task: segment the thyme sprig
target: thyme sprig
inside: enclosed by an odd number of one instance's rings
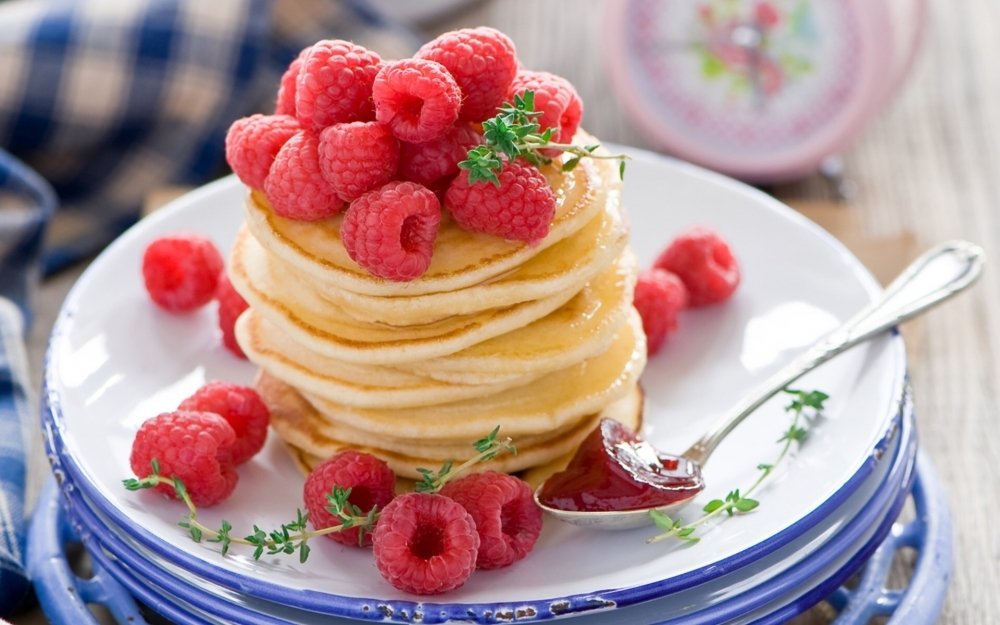
[[[570,171],[576,167],[582,158],[619,160],[619,174],[623,179],[627,155],[596,153],[601,144],[580,145],[556,142],[552,140],[554,129],[550,128],[542,130],[538,121],[541,113],[535,109],[534,91],[528,90],[521,94],[515,94],[512,101],[504,103],[498,110],[498,114],[482,123],[484,143],[470,150],[466,160],[460,162],[459,167],[469,171],[469,182],[490,182],[497,186],[501,185],[497,174],[502,168],[504,160],[512,161],[520,157],[537,167],[552,162],[552,158],[542,151],[555,150],[572,156],[561,164],[562,171]]]
[[[510,437],[498,440],[499,426],[496,426],[488,435],[476,441],[472,446],[480,453],[454,468],[452,462],[445,462],[437,472],[422,468],[416,470],[422,474],[422,479],[416,483],[415,488],[418,492],[437,492],[449,481],[469,468],[475,465],[492,459],[502,452],[506,452],[516,455],[517,451]]]
[[[335,486],[327,496],[327,509],[340,523],[326,528],[310,530],[308,526],[308,512],[297,507],[294,520],[281,524],[277,529],[265,530],[254,524],[251,533],[242,537],[233,535],[233,526],[228,520],[222,519],[218,528],[211,527],[199,521],[199,513],[184,482],[175,476],[163,475],[158,461],[154,458],[151,462],[151,472],[144,477],[123,479],[123,486],[130,491],[149,489],[161,485],[171,486],[188,511],[178,524],[196,542],[220,543],[222,555],[227,555],[234,544],[253,547],[252,558],[258,560],[265,555],[292,555],[297,553],[300,563],[306,562],[311,552],[309,541],[316,537],[355,528],[359,530],[359,544],[363,542],[365,534],[374,530],[380,511],[375,507],[366,513],[349,501],[351,489]],[[490,434],[474,443],[477,455],[455,467],[453,462],[445,462],[437,472],[420,468],[423,479],[417,483],[417,491],[435,493],[449,481],[476,464],[487,461],[504,452],[517,453],[510,437],[498,441],[499,425]]]
[[[278,529],[267,531],[253,524],[253,533],[243,537],[232,535],[233,525],[224,518],[218,528],[207,526],[198,519],[198,511],[183,481],[174,476],[165,476],[160,473],[158,464],[155,458],[152,463],[152,473],[142,478],[133,478],[122,480],[126,489],[132,491],[151,488],[163,484],[173,487],[178,496],[189,511],[178,524],[196,542],[220,543],[222,555],[226,555],[234,543],[254,547],[253,559],[258,560],[264,555],[291,554],[298,552],[300,562],[305,562],[310,554],[309,539],[331,533],[343,531],[355,527],[360,528],[359,541],[363,540],[364,533],[373,529],[378,512],[375,507],[367,515],[348,501],[351,490],[335,486],[327,496],[329,504],[326,508],[339,520],[340,524],[317,530],[308,530],[308,513],[300,508],[296,510],[295,520],[280,525]]]
[[[793,443],[800,445],[806,441],[809,433],[809,427],[824,411],[824,403],[829,397],[826,393],[816,390],[809,391],[787,388],[782,391],[792,397],[784,411],[792,414],[792,422],[776,442],[783,444],[780,450],[773,462],[757,464],[758,476],[747,489],[733,489],[722,499],[713,499],[706,503],[702,509],[703,515],[697,519],[686,524],[680,519],[676,519],[659,510],[651,510],[650,515],[655,525],[664,531],[646,541],[652,543],[674,538],[689,543],[697,543],[700,539],[695,533],[698,527],[724,514],[730,517],[734,515],[747,513],[757,508],[760,502],[756,499],[750,497],[787,456]]]

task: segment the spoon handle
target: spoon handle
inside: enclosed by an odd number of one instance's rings
[[[918,258],[899,275],[883,292],[881,296],[774,374],[738,402],[718,425],[689,448],[682,456],[703,464],[720,442],[742,421],[765,402],[798,378],[846,350],[894,326],[919,314],[963,290],[974,282],[980,274],[984,261],[984,251],[977,245],[964,241],[951,241],[936,246]]]

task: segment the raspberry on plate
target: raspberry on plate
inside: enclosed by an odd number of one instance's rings
[[[480,542],[476,566],[481,569],[491,569],[505,567],[523,558],[531,551],[542,529],[542,511],[534,502],[531,487],[524,481],[508,474],[491,471],[472,474],[448,483],[441,489],[440,494],[452,498],[464,507],[474,519]]]
[[[675,274],[656,267],[639,273],[635,289],[633,302],[642,319],[643,328],[646,335],[648,355],[653,355],[660,350],[668,337],[677,329],[679,312],[688,304],[688,292],[681,280]]]
[[[263,189],[265,180],[279,150],[300,128],[296,119],[287,115],[255,115],[235,120],[228,130],[225,143],[226,160],[239,179],[248,186],[255,189]]]
[[[418,59],[406,59],[384,64],[375,78],[372,89],[376,118],[378,122],[389,126],[396,137],[403,141],[414,142],[430,141],[441,136],[455,123],[460,109],[462,94],[453,77],[442,65],[433,61]]]
[[[737,287],[741,277],[739,265],[728,243],[716,232],[704,227],[695,227],[675,238],[656,260],[654,266],[675,273],[688,289],[690,305],[696,307],[719,303],[730,297]]]
[[[460,173],[450,185],[445,196],[445,202],[457,224],[464,229],[527,242],[536,242],[546,236],[555,212],[556,198],[545,177],[537,168],[519,159],[505,163],[498,175],[499,186],[483,181],[470,183],[468,171]]]
[[[225,271],[221,271],[215,295],[218,305],[218,323],[221,331],[224,346],[239,358],[247,358],[237,341],[235,335],[235,324],[240,315],[248,308],[248,304],[243,298],[233,287]]]
[[[399,158],[399,143],[386,126],[375,122],[352,122],[332,125],[321,131],[319,146],[319,160],[321,173],[342,200],[349,202],[366,192],[380,186],[393,179],[397,170]]]
[[[398,496],[383,509],[375,529],[373,539],[373,552],[378,570],[394,587],[412,593],[425,595],[445,592],[462,586],[474,571],[480,541],[473,518],[459,503],[443,495],[413,492]]]
[[[145,287],[155,304],[171,312],[187,312],[197,309],[211,301],[217,287],[219,276],[223,268],[224,262],[220,252],[211,240],[194,234],[176,234],[160,237],[149,244],[144,253],[142,261],[142,271]]]
[[[410,281],[422,275],[429,266],[441,219],[440,203],[434,193],[422,186],[412,182],[393,181],[378,189],[368,192],[352,202],[341,224],[340,235],[348,255],[356,262],[376,276],[395,281]]]
[[[331,124],[344,122],[373,120],[374,114],[372,98],[372,85],[381,63],[379,55],[351,42],[339,40],[322,40],[310,47],[302,58],[295,87],[295,112],[302,126],[317,133]]]
[[[534,93],[534,109],[542,114],[537,119],[542,130],[550,128],[554,129],[552,140],[557,143],[572,143],[583,114],[582,101],[572,84],[564,78],[547,72],[520,70],[512,82],[510,89],[510,97],[521,95],[530,90]],[[552,156],[559,154],[549,150],[545,152]]]
[[[416,182],[435,190],[459,173],[458,163],[466,159],[470,150],[483,142],[483,137],[466,123],[459,122],[438,139],[420,143],[402,143],[400,147],[399,175],[402,179]]]
[[[176,411],[161,414],[146,421],[140,427],[131,446],[130,465],[136,476],[142,478],[152,473],[152,461],[157,460],[161,476],[179,478],[184,484],[194,504],[201,506],[210,506],[223,500],[231,494],[239,478],[233,467],[226,459],[224,450],[234,442],[236,435],[229,423],[218,414],[206,412]],[[161,484],[155,487],[159,492],[178,498],[172,486]]]
[[[420,59],[426,59],[440,63],[451,73],[462,92],[463,98],[459,116],[463,120],[478,122],[494,116],[506,97],[512,81],[517,72],[517,62],[514,44],[505,34],[487,26],[447,32],[422,46],[413,57]]]
[[[336,486],[351,490],[347,501],[358,508],[363,516],[376,506],[378,510],[384,509],[395,496],[395,475],[385,462],[370,454],[349,450],[336,454],[313,469],[305,481],[303,495],[309,519],[315,530],[340,525],[341,521],[328,510],[328,496]],[[372,533],[367,533],[359,540],[360,528],[356,527],[324,535],[341,544],[356,546],[372,546]]]
[[[177,410],[215,413],[224,418],[234,431],[235,439],[230,446],[220,449],[219,456],[221,460],[237,464],[246,462],[261,450],[266,439],[270,417],[268,408],[253,388],[220,381],[210,381],[180,403]]]
[[[264,186],[265,194],[274,210],[278,215],[292,219],[312,221],[330,217],[340,212],[344,204],[332,187],[321,175],[319,160],[319,142],[317,136],[300,130],[278,152]]]

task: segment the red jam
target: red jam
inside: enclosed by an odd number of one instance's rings
[[[602,419],[598,426],[583,442],[565,470],[548,478],[539,492],[539,502],[552,508],[570,511],[622,511],[665,506],[692,497],[703,489],[704,485],[699,466],[685,458],[661,454],[627,427],[611,419]]]

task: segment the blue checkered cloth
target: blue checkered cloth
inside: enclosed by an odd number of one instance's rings
[[[28,451],[34,439],[35,413],[32,407],[28,366],[23,343],[24,333],[30,313],[30,297],[38,281],[43,233],[56,204],[54,192],[36,173],[0,149],[0,617],[8,615],[30,595],[30,585],[24,567],[24,555],[26,516],[24,506],[27,479],[26,462]]]
[[[360,0],[13,0],[0,0],[0,337],[0,617],[13,613],[30,588],[24,571],[25,459],[36,439],[37,422],[32,409],[22,335],[30,316],[30,295],[41,275],[93,255],[140,217],[144,199],[156,188],[199,185],[226,172],[223,138],[232,120],[257,112],[272,112],[279,76],[304,47],[324,38],[349,38],[390,58],[409,55],[420,42],[408,31],[387,21]]]
[[[21,307],[21,312],[26,321],[31,319],[31,294],[39,279],[40,269],[39,260],[45,231],[56,205],[55,194],[49,185],[36,173],[0,148],[0,295],[11,300]]]
[[[50,272],[94,253],[138,219],[145,196],[158,187],[198,185],[225,172],[224,135],[231,121],[254,112],[271,112],[280,73],[303,47],[325,37],[351,38],[392,58],[394,53],[407,54],[416,43],[360,2],[237,0],[124,0],[0,1],[0,146],[20,158],[50,182],[59,196],[60,208],[46,240],[44,267]]]
[[[0,617],[9,615],[24,603],[30,592],[30,584],[24,566],[26,515],[24,500],[26,481],[26,453],[33,440],[34,412],[31,406],[31,387],[28,381],[28,366],[22,341],[22,326],[21,313],[15,305],[5,298],[0,297]]]

